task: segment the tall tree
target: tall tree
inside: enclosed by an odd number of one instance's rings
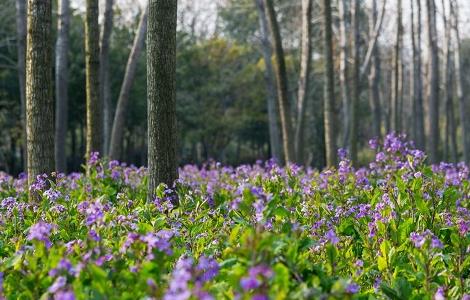
[[[430,58],[428,86],[429,108],[427,127],[428,141],[428,148],[429,158],[431,163],[437,163],[439,159],[438,147],[439,143],[439,62],[438,55],[439,49],[437,43],[436,12],[435,0],[426,0],[426,6],[427,14],[426,23],[428,39],[428,49]]]
[[[393,131],[401,132],[401,121],[402,123],[400,108],[402,100],[401,98],[402,92],[403,75],[402,70],[402,47],[403,43],[402,38],[403,34],[402,15],[402,0],[397,0],[397,17],[396,24],[397,28],[396,33],[396,37],[394,49],[393,68],[392,93],[391,120],[392,128]]]
[[[452,27],[453,38],[455,47],[454,52],[454,62],[456,82],[456,89],[459,105],[460,117],[460,121],[462,130],[463,150],[463,158],[466,163],[470,163],[470,119],[468,116],[468,98],[463,92],[464,76],[462,72],[461,44],[459,28],[459,17],[458,12],[457,1],[453,0],[450,3],[450,8]]]
[[[170,189],[178,176],[177,168],[176,145],[176,44],[177,1],[173,0],[149,0],[147,43],[147,91],[148,113],[148,162],[149,174],[148,195],[149,199],[153,199],[156,187],[161,183],[165,183]]]
[[[380,79],[380,55],[379,50],[377,45],[372,53],[372,60],[371,67],[369,73],[369,99],[373,116],[373,127],[372,131],[374,136],[380,138],[381,134],[381,118],[380,95],[380,91],[379,87]],[[371,14],[369,18],[369,29],[371,38],[373,38],[375,26],[378,18],[377,5],[377,1],[373,0],[372,3]]]
[[[351,11],[352,15],[352,59],[353,63],[352,82],[352,100],[350,108],[350,121],[349,148],[352,162],[357,165],[357,157],[358,135],[358,109],[360,93],[360,69],[359,54],[360,48],[359,41],[360,37],[359,26],[360,5],[359,0],[352,0],[352,7]]]
[[[122,142],[125,121],[125,117],[129,101],[129,94],[134,80],[137,67],[137,63],[144,46],[147,27],[147,19],[148,11],[146,7],[141,14],[138,28],[128,60],[126,67],[126,69],[117,104],[112,130],[109,155],[111,159],[121,159],[122,149]]]
[[[272,45],[274,52],[274,68],[277,86],[277,91],[282,133],[282,138],[285,161],[286,163],[295,162],[295,152],[294,141],[292,137],[293,129],[290,104],[288,94],[288,81],[283,46],[276,14],[274,7],[273,0],[264,0],[265,9],[268,19],[271,37]]]
[[[99,40],[100,36],[99,31],[98,19],[99,15],[98,4],[98,0],[86,0],[85,33],[86,90],[86,109],[87,113],[86,144],[86,152],[87,158],[93,151],[102,152],[102,107],[99,95],[99,57],[100,53]]]
[[[421,22],[421,0],[416,0],[417,7],[416,18],[415,15],[414,1],[410,1],[411,5],[410,14],[411,12],[411,34],[412,56],[412,66],[411,87],[410,87],[413,112],[413,136],[417,149],[425,149],[425,143],[424,116],[423,107],[423,95],[422,91],[423,87],[422,80],[421,46],[421,34],[422,29]]]
[[[59,0],[58,15],[58,29],[55,53],[55,81],[56,103],[55,134],[55,158],[57,171],[62,172],[66,172],[66,141],[68,113],[68,62],[69,40],[69,31],[70,17],[69,0]]]
[[[301,49],[301,57],[300,72],[298,86],[297,113],[297,121],[295,131],[295,143],[296,159],[297,163],[302,164],[304,163],[304,136],[306,101],[308,95],[310,78],[311,62],[311,39],[312,5],[312,0],[302,0],[302,26]]]
[[[336,163],[336,132],[334,126],[335,122],[334,117],[335,102],[334,85],[334,69],[332,29],[332,23],[331,0],[323,0],[323,19],[324,34],[323,32],[324,40],[324,55],[325,69],[324,74],[325,78],[324,93],[324,121],[325,135],[326,157],[326,162],[328,167],[333,167]]]
[[[457,146],[456,131],[453,98],[454,98],[453,91],[453,80],[454,82],[451,53],[451,26],[448,17],[447,17],[445,1],[442,0],[442,18],[444,26],[443,64],[443,74],[444,82],[443,86],[444,92],[446,114],[445,133],[446,131],[445,140],[445,160],[449,159],[453,162],[457,162]]]
[[[255,3],[258,10],[262,52],[265,65],[265,77],[267,92],[267,104],[268,114],[271,156],[281,165],[283,161],[281,138],[281,134],[279,128],[279,112],[277,104],[277,97],[275,85],[275,79],[272,61],[272,50],[269,38],[269,34],[268,23],[264,6],[263,0],[255,0]]]
[[[32,184],[36,180],[36,176],[40,174],[53,172],[55,166],[54,159],[54,106],[52,88],[52,50],[51,29],[52,15],[51,11],[52,5],[50,0],[29,0],[27,9],[28,13],[27,30],[26,67],[26,117],[27,139],[28,173],[28,184]],[[30,196],[31,201],[36,198],[32,192]]]
[[[111,101],[109,75],[109,50],[110,38],[112,33],[113,23],[113,0],[106,0],[105,3],[104,17],[100,45],[100,66],[99,71],[100,85],[99,93],[100,101],[103,106],[103,150],[104,154],[108,154],[109,150],[112,117],[111,116]]]
[[[16,0],[16,17],[17,39],[17,61],[18,77],[20,90],[21,111],[21,117],[20,117],[22,129],[22,148],[23,166],[23,170],[26,170],[27,166],[27,157],[26,152],[27,147],[26,142],[26,124],[25,120],[26,116],[26,87],[25,83],[26,75],[25,61],[26,57],[26,31],[27,27],[26,0]]]
[[[346,0],[338,0],[339,22],[339,33],[340,55],[340,77],[339,75],[340,82],[342,106],[343,141],[342,146],[346,148],[349,142],[350,124],[350,101],[349,72],[349,66],[348,59],[349,55],[348,48],[348,44],[346,12],[348,11],[346,5]]]

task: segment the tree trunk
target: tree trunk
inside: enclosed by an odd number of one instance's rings
[[[428,87],[429,99],[428,103],[429,105],[429,112],[427,125],[428,125],[427,131],[428,135],[428,148],[429,158],[431,163],[437,163],[439,159],[438,147],[439,143],[439,67],[437,38],[436,19],[436,9],[434,0],[426,0],[427,16],[427,25],[426,23],[428,38],[428,49],[430,54],[429,83]]]
[[[463,151],[463,159],[468,165],[470,162],[470,120],[468,112],[468,98],[463,92],[463,86],[464,82],[462,70],[461,45],[460,39],[458,11],[457,2],[453,0],[454,1],[450,1],[450,5],[452,21],[452,28],[454,41],[455,45],[454,54],[454,62],[456,83],[457,97],[459,102],[460,120],[461,125],[462,129]]]
[[[357,158],[358,124],[358,109],[360,93],[360,87],[359,44],[359,16],[360,10],[359,0],[352,0],[352,25],[353,29],[352,40],[353,54],[352,58],[353,62],[352,93],[351,114],[350,119],[351,123],[350,128],[350,135],[349,146],[352,164],[357,164]]]
[[[25,65],[26,53],[26,31],[27,27],[26,0],[16,0],[16,13],[17,41],[17,52],[18,60],[17,64],[18,72],[18,76],[20,91],[21,110],[20,111],[21,115],[20,117],[22,134],[21,135],[22,142],[21,148],[21,152],[23,164],[22,168],[25,172],[27,169],[27,157],[26,128],[26,124],[25,120],[26,116],[26,87],[25,83],[26,75]]]
[[[55,70],[56,109],[55,128],[55,158],[57,171],[62,172],[66,172],[66,141],[68,112],[68,62],[69,40],[69,27],[70,21],[69,0],[59,0],[58,17],[58,29],[56,45]]]
[[[400,109],[401,101],[400,97],[402,88],[402,63],[401,58],[402,44],[402,33],[403,29],[402,22],[402,0],[397,0],[397,25],[396,38],[394,50],[394,63],[393,80],[391,116],[392,120],[392,130],[396,132],[401,132],[401,118]]]
[[[444,70],[443,74],[444,78],[444,89],[446,113],[446,137],[445,160],[449,159],[453,162],[457,162],[457,150],[455,122],[453,100],[453,75],[451,53],[450,46],[451,48],[451,26],[446,14],[446,8],[444,0],[442,0],[442,15],[445,33],[444,36],[444,46],[443,52],[444,62],[443,64]]]
[[[272,62],[272,50],[269,39],[269,35],[268,22],[266,16],[263,0],[256,0],[255,2],[258,10],[261,35],[261,42],[263,57],[265,64],[265,78],[267,90],[267,97],[268,117],[269,125],[270,145],[271,155],[279,164],[283,163],[281,136],[279,128],[279,112],[277,104],[277,97],[275,85],[275,80]]]
[[[99,14],[98,7],[98,0],[86,0],[85,35],[86,76],[86,108],[87,114],[86,143],[86,156],[88,157],[93,152],[102,152],[102,107],[99,95],[99,52],[99,31],[98,18]]]
[[[369,95],[371,108],[373,116],[373,136],[380,138],[381,136],[381,124],[380,101],[380,93],[379,89],[380,77],[380,58],[379,49],[377,45],[376,46],[372,53],[371,62],[371,67],[369,73]],[[373,37],[375,25],[377,21],[378,16],[377,9],[377,0],[372,0],[372,10],[371,15],[369,19],[369,27],[371,38]]]
[[[148,112],[148,161],[149,175],[148,198],[153,199],[156,187],[162,182],[171,188],[178,177],[176,151],[176,52],[177,0],[149,0],[147,44],[147,90]]]
[[[26,59],[26,117],[27,139],[28,173],[28,184],[31,185],[36,179],[37,175],[54,171],[54,106],[52,90],[52,52],[51,27],[52,15],[51,11],[52,5],[50,0],[28,0],[27,40]],[[36,199],[36,195],[30,192],[30,200]]]
[[[100,56],[99,79],[100,77],[99,92],[100,101],[103,106],[103,152],[106,156],[109,152],[109,147],[112,122],[111,115],[111,101],[109,75],[109,43],[112,32],[113,24],[113,0],[106,0],[105,4],[103,28],[100,45]]]
[[[342,107],[343,141],[342,146],[346,148],[349,142],[350,124],[350,102],[349,95],[350,97],[349,80],[348,53],[348,40],[346,26],[346,10],[347,12],[346,4],[346,0],[338,0],[339,20],[340,29],[339,32],[340,56],[340,77],[339,75],[340,82],[342,103]]]
[[[111,159],[121,159],[122,145],[122,139],[126,113],[129,100],[129,95],[135,76],[138,60],[144,46],[147,27],[147,8],[145,8],[141,15],[138,29],[135,36],[133,46],[128,59],[124,79],[121,88],[113,123],[109,155]]]
[[[295,149],[292,137],[293,128],[292,127],[292,121],[290,103],[288,97],[288,82],[284,54],[280,32],[273,4],[273,0],[264,0],[265,9],[269,24],[273,50],[274,48],[274,68],[277,85],[277,92],[279,108],[280,113],[284,155],[286,163],[295,162]]]
[[[336,165],[336,136],[334,114],[335,103],[334,84],[334,59],[332,33],[332,25],[331,0],[323,0],[324,34],[324,55],[325,67],[324,74],[325,78],[324,91],[324,119],[326,163],[328,168]]]
[[[311,66],[311,29],[312,7],[312,0],[302,0],[302,27],[301,52],[300,73],[298,87],[297,112],[297,120],[295,132],[295,142],[296,160],[298,164],[304,164],[304,140],[305,114],[306,100],[308,96],[309,86],[309,81]]]

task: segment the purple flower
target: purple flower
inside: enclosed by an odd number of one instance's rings
[[[269,297],[267,295],[263,294],[257,294],[253,295],[251,299],[254,300],[269,300]]]
[[[209,258],[205,256],[201,256],[199,259],[199,262],[196,268],[197,271],[202,272],[202,274],[199,279],[199,280],[203,282],[206,282],[212,279],[217,275],[219,270],[219,266],[216,260],[212,258]]]
[[[192,276],[191,271],[192,265],[193,263],[191,259],[181,257],[177,262],[173,271],[172,276],[168,289],[163,298],[165,300],[185,300],[190,298],[191,292],[189,286],[189,282]]]
[[[58,191],[51,188],[44,192],[44,195],[49,201],[54,202],[61,196],[61,193]]]
[[[90,156],[87,163],[88,165],[93,166],[97,164],[99,160],[99,152],[91,152]]]
[[[328,241],[333,245],[335,245],[339,243],[339,241],[340,241],[335,232],[333,229],[330,229],[326,234],[325,236]]]
[[[442,249],[444,246],[442,242],[436,237],[432,237],[431,242],[431,248],[435,248]]]
[[[71,291],[58,291],[54,296],[54,300],[75,300],[75,297],[73,292]]]
[[[241,288],[246,291],[257,288],[261,285],[261,283],[256,277],[248,276],[250,277],[245,277],[241,278],[240,283]]]
[[[49,287],[48,291],[51,293],[56,293],[59,289],[63,288],[66,284],[66,278],[63,276],[59,276],[61,277],[57,277],[57,278],[53,284]]]
[[[27,239],[30,240],[36,240],[44,242],[46,248],[50,248],[52,244],[49,238],[52,231],[55,227],[55,225],[54,225],[40,221],[30,227],[29,232]]]
[[[98,234],[95,230],[90,230],[88,234],[89,237],[93,240],[97,242],[101,240],[100,236]]]
[[[426,241],[426,239],[424,235],[420,235],[419,233],[413,232],[410,235],[410,239],[412,243],[413,243],[416,248],[421,248],[424,244]]]
[[[360,290],[360,286],[356,283],[351,283],[347,285],[346,289],[346,293],[353,294],[355,294],[359,292]]]
[[[438,288],[435,294],[434,293],[434,298],[432,299],[437,300],[444,300],[446,299],[445,295],[445,291],[443,287],[438,287]]]

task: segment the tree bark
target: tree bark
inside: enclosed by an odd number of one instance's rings
[[[55,135],[55,158],[57,171],[62,172],[66,172],[66,141],[68,112],[68,62],[69,40],[69,31],[70,17],[69,0],[59,0],[58,17],[58,29],[56,45],[55,70],[55,82],[56,102]]]
[[[351,160],[353,164],[357,164],[358,154],[357,156],[358,126],[358,109],[360,93],[360,87],[359,44],[359,38],[360,40],[359,31],[359,9],[360,7],[359,0],[352,0],[352,24],[353,32],[352,37],[353,53],[352,57],[353,63],[352,89],[352,93],[351,114],[350,119],[351,123],[350,128],[349,151],[350,149]]]
[[[429,81],[428,89],[429,99],[428,103],[429,105],[429,112],[427,125],[428,141],[428,148],[429,158],[431,163],[437,163],[439,159],[438,147],[439,143],[439,66],[437,38],[436,19],[436,9],[434,0],[426,0],[427,16],[427,23],[428,47],[430,55]]]
[[[265,9],[269,24],[271,36],[272,45],[274,52],[274,68],[277,85],[277,92],[281,124],[285,162],[288,164],[290,162],[295,162],[295,152],[294,141],[292,138],[293,129],[290,104],[288,96],[288,82],[284,54],[281,37],[275,11],[274,9],[273,0],[264,0]]]
[[[323,20],[324,35],[324,57],[325,67],[324,76],[325,80],[324,89],[324,119],[325,141],[326,161],[327,167],[332,167],[336,165],[336,136],[334,114],[335,103],[334,82],[334,59],[332,33],[332,23],[331,0],[323,0],[323,14],[324,22]]]
[[[346,148],[349,142],[350,124],[350,90],[349,83],[348,50],[348,40],[346,26],[346,10],[347,12],[346,4],[346,0],[338,0],[339,20],[339,33],[340,55],[340,86],[341,90],[342,106],[343,141],[342,146]]]
[[[17,62],[20,97],[21,104],[20,117],[22,134],[21,137],[22,139],[21,152],[23,164],[22,168],[25,172],[27,169],[27,159],[26,126],[26,87],[25,83],[26,75],[25,61],[26,57],[26,33],[27,27],[26,0],[16,0],[16,17],[17,39],[17,52],[18,60]]]
[[[121,159],[122,147],[123,139],[122,141],[126,113],[129,100],[129,95],[135,76],[138,60],[144,46],[147,27],[147,19],[148,11],[146,7],[141,15],[138,28],[130,54],[127,62],[125,74],[118,100],[113,125],[109,153],[110,159]]]
[[[54,171],[54,106],[52,90],[52,50],[51,29],[52,15],[51,10],[52,6],[50,0],[28,0],[27,40],[26,57],[26,117],[27,139],[28,173],[28,184],[31,185],[36,179],[37,175]],[[37,195],[30,193],[30,200],[36,199]]]
[[[397,0],[397,27],[395,44],[394,49],[394,69],[393,73],[392,106],[391,113],[392,123],[392,130],[396,132],[401,132],[401,118],[400,107],[401,103],[402,79],[402,62],[401,58],[402,44],[403,44],[402,39],[403,26],[402,25],[402,0]]]
[[[100,101],[103,106],[103,151],[106,156],[109,152],[110,135],[112,123],[111,110],[111,101],[109,75],[109,47],[113,26],[113,0],[106,0],[104,13],[103,28],[100,45],[100,64],[99,71],[100,85],[99,93]]]
[[[306,100],[308,96],[311,66],[311,29],[312,7],[312,0],[302,0],[302,27],[301,50],[301,55],[300,72],[298,86],[297,113],[297,121],[295,131],[295,142],[296,160],[298,164],[304,164],[305,157],[304,156],[304,140],[305,114]]]
[[[470,162],[470,120],[468,112],[468,98],[463,92],[464,79],[462,71],[461,45],[460,34],[458,26],[459,24],[459,20],[457,2],[454,0],[450,1],[450,5],[452,21],[452,25],[453,37],[455,45],[454,54],[454,61],[456,84],[456,88],[457,96],[459,104],[460,118],[460,124],[462,128],[463,152],[463,158],[468,165]]]
[[[277,104],[277,97],[275,84],[275,80],[272,62],[272,50],[269,38],[268,22],[266,16],[263,0],[255,0],[259,16],[260,29],[261,33],[261,42],[263,57],[265,64],[265,78],[267,90],[267,102],[269,126],[270,144],[271,155],[279,164],[283,163],[281,136],[279,128],[279,112]]]
[[[147,90],[148,112],[148,163],[149,173],[148,198],[153,199],[156,187],[162,182],[171,188],[178,177],[176,151],[176,35],[177,11],[177,0],[150,0],[148,10],[147,55]]]
[[[372,52],[371,63],[371,67],[369,73],[369,95],[371,108],[373,116],[373,133],[374,137],[381,138],[381,123],[380,100],[380,93],[379,89],[380,75],[380,59],[379,48],[377,44]],[[376,22],[378,17],[377,8],[377,0],[372,0],[372,8],[371,15],[369,18],[369,27],[371,38],[373,37]]]
[[[86,140],[86,156],[88,157],[93,152],[102,152],[102,107],[99,95],[99,57],[100,53],[99,40],[99,31],[98,18],[99,14],[98,7],[98,0],[86,0],[85,34],[86,77],[86,105],[87,117]]]

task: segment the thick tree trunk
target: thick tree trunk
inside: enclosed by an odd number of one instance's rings
[[[284,155],[286,163],[295,162],[295,152],[294,141],[292,137],[293,130],[290,104],[288,96],[288,81],[283,48],[278,22],[276,18],[276,14],[274,9],[273,0],[264,0],[266,14],[268,18],[274,54],[274,68],[277,85],[277,92],[279,108],[280,113]]]
[[[324,91],[324,121],[325,139],[326,161],[327,167],[332,167],[336,165],[336,135],[334,115],[335,102],[334,85],[334,59],[332,33],[332,25],[331,0],[323,0],[324,34],[324,53],[325,69],[324,74],[325,78]]]
[[[279,164],[283,163],[281,136],[279,128],[279,112],[277,104],[277,97],[275,84],[275,79],[272,62],[272,50],[269,38],[269,34],[268,23],[265,11],[263,0],[255,0],[259,16],[260,29],[261,33],[261,42],[263,57],[265,64],[265,78],[267,90],[267,102],[269,126],[270,144],[271,155]]]
[[[352,43],[353,53],[352,58],[353,62],[352,91],[351,115],[350,118],[351,123],[350,128],[349,151],[350,149],[351,160],[353,164],[357,164],[358,128],[358,109],[360,93],[360,77],[359,54],[359,38],[360,40],[359,31],[359,9],[360,7],[359,0],[352,0],[352,28],[353,32],[352,37]]]
[[[100,46],[100,66],[99,70],[100,86],[99,93],[100,101],[103,106],[103,151],[106,156],[109,152],[109,147],[112,122],[111,110],[111,101],[109,75],[109,50],[110,38],[112,33],[113,23],[113,0],[106,0],[105,5],[104,16]]]
[[[68,62],[69,40],[69,27],[70,21],[69,0],[59,0],[58,17],[58,29],[56,45],[55,70],[55,82],[56,102],[55,135],[55,158],[57,171],[62,172],[66,172],[66,141],[68,112]]]
[[[428,89],[429,101],[428,100],[429,108],[429,112],[427,125],[428,125],[427,131],[428,137],[428,148],[429,158],[431,163],[437,163],[439,159],[438,147],[439,143],[439,66],[437,38],[436,19],[436,9],[434,0],[426,0],[427,16],[427,23],[428,47],[430,58]]]
[[[463,89],[464,79],[462,71],[461,44],[460,39],[459,26],[458,9],[456,1],[450,1],[450,5],[452,21],[452,25],[453,37],[455,45],[454,54],[454,62],[456,83],[456,87],[457,97],[459,102],[460,120],[461,125],[462,129],[463,151],[463,157],[464,161],[468,164],[470,163],[470,120],[468,112],[468,97],[463,93]]]
[[[347,147],[349,140],[350,126],[350,98],[349,100],[350,92],[349,82],[348,51],[348,40],[346,26],[346,14],[347,10],[346,5],[346,0],[338,0],[339,20],[339,33],[340,55],[340,77],[339,75],[340,82],[342,105],[343,142],[342,145],[345,149]]]
[[[391,116],[392,120],[391,124],[392,126],[392,130],[397,132],[401,132],[401,117],[400,108],[401,102],[402,80],[402,62],[401,58],[402,44],[402,34],[403,30],[402,21],[402,0],[397,0],[397,27],[395,44],[394,49],[394,67],[393,76],[392,103]]]
[[[304,164],[305,160],[304,153],[304,140],[305,114],[306,100],[308,96],[309,86],[309,81],[311,66],[311,29],[312,7],[312,0],[302,0],[302,27],[301,50],[301,54],[300,71],[298,87],[297,112],[297,121],[295,131],[295,142],[296,160],[298,164]]]
[[[148,198],[153,199],[156,187],[161,183],[166,184],[171,189],[178,176],[176,152],[176,39],[177,7],[177,0],[149,0],[147,44],[147,90],[148,112],[148,163],[149,173]]]
[[[129,57],[127,62],[125,74],[116,108],[113,125],[109,153],[110,159],[121,159],[123,130],[124,130],[126,112],[129,100],[129,95],[135,76],[138,60],[144,46],[147,27],[147,7],[141,14],[139,25]]]
[[[28,173],[28,184],[32,184],[36,179],[37,175],[54,171],[54,106],[52,90],[52,50],[51,29],[52,15],[51,11],[52,5],[50,0],[28,0],[28,7],[27,38],[26,61],[26,117],[27,139]],[[30,201],[37,197],[32,193],[30,193]]]
[[[381,136],[381,123],[380,100],[380,93],[379,89],[380,77],[380,58],[379,47],[376,45],[374,50],[372,51],[371,66],[369,73],[369,99],[373,116],[373,136],[380,138]],[[371,38],[373,38],[374,31],[378,16],[377,9],[377,0],[372,0],[372,8],[371,15],[369,18],[369,27]]]
[[[86,109],[87,113],[86,146],[86,156],[88,157],[93,152],[102,152],[102,134],[103,130],[102,115],[102,107],[99,95],[99,56],[100,52],[99,48],[99,31],[98,18],[99,14],[98,7],[98,0],[86,0],[85,34],[86,75]]]
[[[26,0],[16,0],[16,17],[17,39],[17,62],[18,76],[20,91],[19,89],[20,94],[21,108],[20,112],[21,114],[20,118],[22,129],[21,127],[22,133],[21,137],[22,139],[21,148],[21,152],[23,164],[22,168],[25,172],[27,169],[27,157],[26,128],[26,124],[25,120],[26,116],[26,87],[25,83],[26,75],[25,61],[26,57],[26,33],[27,27]]]

